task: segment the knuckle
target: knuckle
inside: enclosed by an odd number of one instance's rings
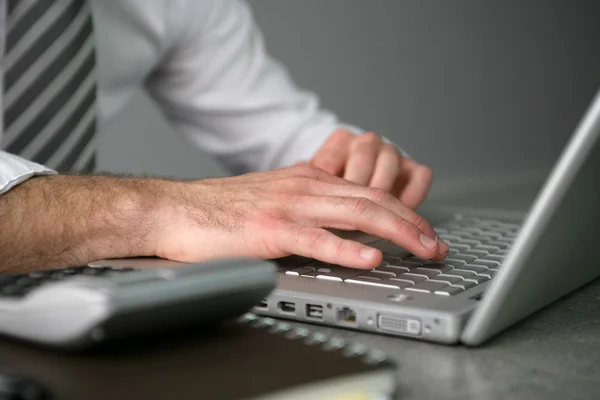
[[[413,232],[414,231],[414,227],[410,222],[403,218],[398,218],[398,219],[394,221],[393,226],[394,224],[394,230],[401,232],[405,234],[409,234]]]
[[[283,184],[286,185],[288,190],[299,191],[305,191],[313,185],[315,184],[315,180],[307,176],[298,176],[288,180]]]
[[[389,193],[383,189],[374,187],[369,187],[367,190],[367,194],[368,198],[376,202],[386,202],[390,201],[393,196]]]
[[[260,230],[269,231],[274,231],[278,230],[281,226],[285,217],[285,213],[283,210],[274,208],[261,208],[256,211],[254,218],[255,224],[258,226]]]
[[[359,216],[365,214],[373,205],[372,201],[364,197],[359,197],[357,198],[353,198],[349,199],[348,203],[348,207],[351,213]]]
[[[344,129],[338,129],[331,135],[336,139],[344,139],[352,135],[348,130]]]
[[[380,154],[384,155],[390,159],[391,159],[399,163],[402,159],[402,156],[398,150],[394,145],[388,144],[384,144],[380,150]]]
[[[427,223],[425,219],[421,215],[414,213],[413,213],[410,218],[410,222],[415,226],[420,228],[421,227],[424,225],[427,225]]]
[[[339,162],[338,162],[336,158],[333,154],[322,157],[318,161],[318,167],[323,170],[328,171],[336,170],[338,167]]]
[[[380,140],[380,136],[373,132],[368,132],[361,135],[362,142],[363,141],[369,143],[374,143]]]
[[[301,176],[311,176],[315,174],[315,171],[319,171],[319,168],[314,165],[310,163],[303,163],[305,164],[301,164],[294,167],[295,168],[295,172]]]
[[[302,234],[304,238],[303,243],[309,248],[315,250],[321,249],[325,244],[327,240],[327,233],[324,231],[309,231]]]
[[[395,154],[400,155],[400,154],[397,148],[392,144],[388,143],[384,143],[381,148],[381,151]]]
[[[433,172],[431,168],[427,166],[421,165],[419,168],[421,169],[421,173],[425,179],[430,180],[433,178]]]

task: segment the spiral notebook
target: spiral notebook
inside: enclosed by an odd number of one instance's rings
[[[158,336],[141,336],[86,353],[67,354],[34,347],[6,339],[0,339],[0,371],[31,379],[46,388],[58,399],[195,399],[218,400],[240,399],[263,400],[384,400],[391,399],[394,393],[396,368],[382,352],[349,342],[340,337],[331,337],[312,329],[298,328],[290,323],[262,317],[249,313],[236,320],[217,325],[210,329],[191,327],[180,333],[173,332]]]

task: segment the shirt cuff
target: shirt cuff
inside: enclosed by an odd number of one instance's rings
[[[34,176],[41,175],[52,175],[57,173],[57,172],[37,163],[29,161],[14,155],[0,151],[0,196],[19,184]]]

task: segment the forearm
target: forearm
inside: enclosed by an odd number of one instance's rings
[[[160,194],[167,182],[149,179],[137,179],[97,176],[44,176],[31,179],[0,196],[0,272],[23,272],[52,267],[82,265],[95,260],[107,258],[154,255],[154,231],[158,222],[158,210],[160,206]]]

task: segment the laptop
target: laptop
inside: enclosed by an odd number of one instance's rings
[[[447,344],[479,345],[506,328],[600,276],[600,263],[594,260],[600,214],[600,124],[600,90],[586,112],[529,211],[523,214],[494,211],[463,210],[459,213],[447,210],[421,211],[441,237],[450,245],[449,258],[440,262],[420,259],[390,242],[359,232],[335,232],[383,250],[384,256],[382,264],[373,270],[360,270],[341,267],[302,257],[292,256],[278,260],[278,280],[276,289],[252,309],[256,314]],[[127,261],[111,260],[112,265],[126,265]]]

